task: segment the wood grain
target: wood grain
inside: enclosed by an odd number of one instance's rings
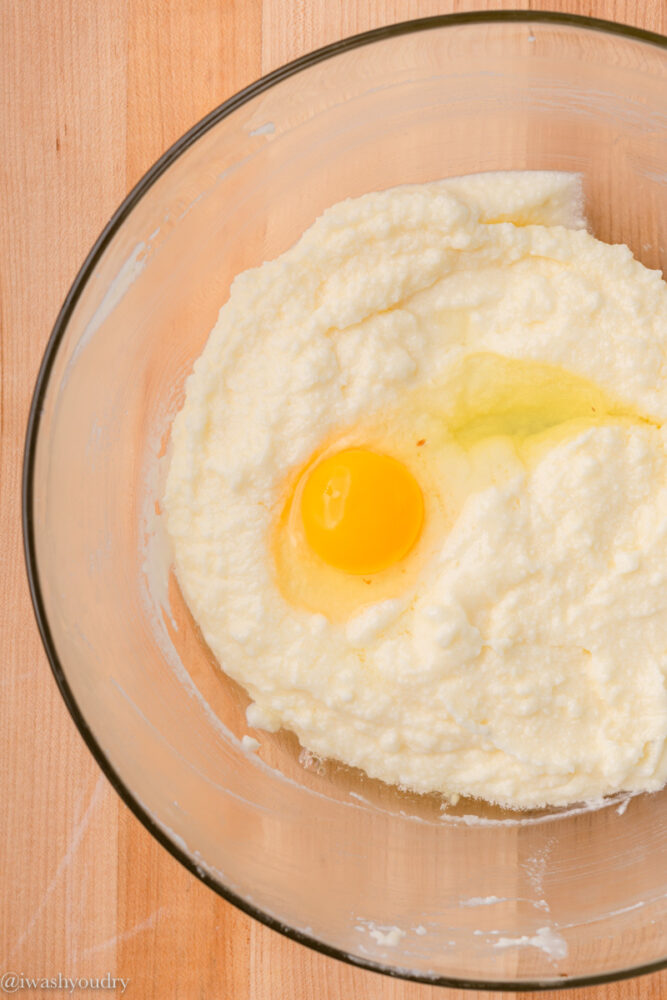
[[[470,994],[411,985],[354,969],[304,949],[243,916],[199,883],[153,841],[104,780],[70,719],[53,682],[36,631],[24,573],[20,529],[20,471],[25,423],[36,373],[56,312],[88,248],[124,194],[168,144],[219,102],[260,75],[306,51],[358,31],[408,18],[455,11],[506,7],[555,10],[604,17],[667,33],[666,0],[552,0],[547,4],[525,0],[480,0],[476,4],[446,0],[182,0],[4,0],[0,5],[0,92],[3,148],[0,171],[0,523],[2,530],[0,757],[0,882],[1,886],[0,972],[11,970],[30,976],[100,976],[108,971],[131,981],[125,995],[141,1000],[206,997],[228,1000],[418,1000],[440,997],[458,1000]],[[656,1000],[667,995],[667,974],[566,994],[573,1000]]]

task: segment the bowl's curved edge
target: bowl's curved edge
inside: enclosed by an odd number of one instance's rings
[[[667,956],[650,964],[595,975],[521,982],[487,981],[423,974],[357,957],[285,924],[248,902],[196,863],[183,849],[173,842],[125,784],[107,758],[79,708],[59,659],[47,618],[38,571],[33,516],[35,458],[42,408],[55,358],[71,316],[84,287],[109,243],[141,198],[173,162],[213,126],[254,97],[300,71],[343,52],[381,40],[432,29],[486,23],[536,23],[568,26],[618,35],[659,47],[667,53],[667,37],[650,31],[600,19],[545,11],[503,10],[441,15],[405,21],[360,33],[305,54],[253,82],[206,115],[169,148],[137,182],[104,227],[77,273],[54,323],[37,376],[26,428],[22,475],[22,523],[26,572],[37,625],[54,678],[69,712],[91,754],[121,799],[150,833],[187,870],[231,904],[273,930],[320,953],[368,971],[429,985],[463,989],[509,992],[529,992],[590,986],[646,975],[667,968]]]

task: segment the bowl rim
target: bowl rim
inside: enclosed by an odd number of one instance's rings
[[[253,905],[197,864],[163,829],[141,804],[110,763],[78,705],[57,652],[46,613],[38,567],[33,509],[35,485],[35,462],[44,400],[57,354],[76,305],[101,256],[136,205],[163,173],[210,129],[254,97],[307,68],[340,54],[384,40],[435,29],[461,26],[522,23],[568,27],[610,35],[617,35],[659,48],[667,54],[667,36],[621,23],[578,15],[548,11],[492,10],[438,15],[399,22],[352,35],[302,55],[254,81],[220,104],[176,140],[153,164],[128,193],[101,232],[83,262],[63,302],[46,345],[35,384],[26,429],[22,475],[22,520],[25,564],[36,623],[56,684],[71,716],[94,759],[121,799],[159,844],[197,878],[231,904],[273,930],[320,953],[359,968],[408,981],[452,988],[506,992],[528,992],[592,986],[648,974],[667,968],[667,957],[644,964],[592,975],[527,981],[481,980],[450,976],[430,976],[353,955],[292,927]]]

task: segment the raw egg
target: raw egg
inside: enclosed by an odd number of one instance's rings
[[[326,615],[331,621],[343,621],[374,602],[407,594],[432,556],[445,544],[449,532],[471,495],[526,473],[553,444],[596,423],[649,421],[607,394],[593,382],[555,365],[485,353],[470,354],[437,379],[406,394],[398,407],[366,418],[330,437],[302,469],[293,470],[285,483],[279,503],[272,546],[278,587],[292,605]]]

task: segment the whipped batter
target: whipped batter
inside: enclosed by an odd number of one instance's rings
[[[579,180],[570,174],[534,172],[484,174],[375,193],[334,205],[281,257],[239,276],[187,384],[186,403],[175,421],[165,504],[181,590],[223,670],[245,686],[252,700],[247,719],[255,728],[291,728],[308,750],[363,768],[369,775],[421,792],[474,796],[518,808],[570,803],[621,790],[656,790],[667,781],[667,529],[666,385],[667,289],[659,273],[644,268],[625,246],[604,245],[585,231]],[[367,573],[324,564],[301,525],[300,484],[318,462],[347,449],[369,448],[402,464],[423,497],[415,530],[391,566]]]

